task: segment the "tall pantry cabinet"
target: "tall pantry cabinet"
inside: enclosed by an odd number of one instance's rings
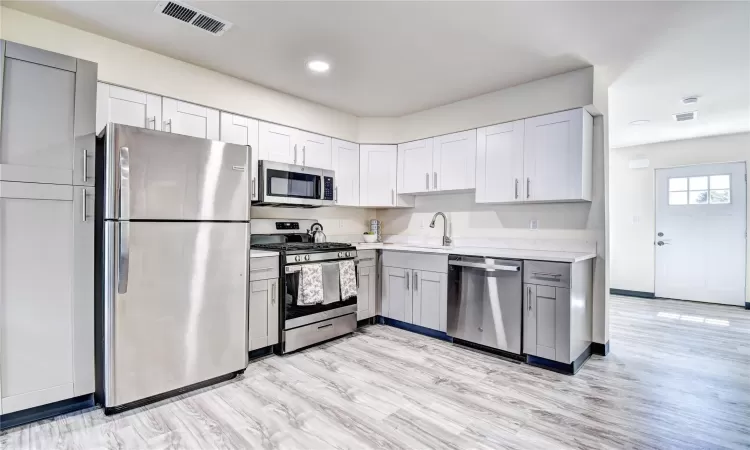
[[[0,414],[5,415],[38,406],[93,393],[94,387],[94,186],[97,65],[90,62],[6,41],[0,41],[0,229]]]

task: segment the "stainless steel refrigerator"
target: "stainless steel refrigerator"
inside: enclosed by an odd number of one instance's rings
[[[103,201],[98,207],[101,242],[101,273],[100,354],[97,396],[108,414],[147,403],[231,377],[245,369],[248,361],[247,311],[250,223],[250,147],[109,123],[99,138],[97,153],[98,176],[103,179]]]

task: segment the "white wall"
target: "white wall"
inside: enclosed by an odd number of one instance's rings
[[[348,114],[187,63],[61,24],[0,6],[0,38],[97,62],[99,80],[200,104],[235,113],[295,127],[348,140],[357,141],[357,117]],[[368,229],[367,219],[374,217],[374,212],[370,210],[345,208],[321,208],[312,210],[260,208],[252,208],[252,217],[285,218],[312,218],[320,220],[326,230],[335,230],[337,234],[359,234]]]
[[[0,38],[92,61],[98,63],[98,80],[200,104],[238,114],[278,123],[351,141],[357,141],[358,124],[355,116],[289,95],[272,90],[210,70],[48,20],[3,7],[0,10]]]
[[[594,69],[590,67],[527,83],[397,118],[359,118],[359,143],[401,143],[535,116],[594,104],[592,84],[593,86]]]
[[[616,149],[610,153],[611,245],[611,288],[654,293],[654,234],[655,218],[654,169],[699,164],[747,161],[750,157],[750,133],[736,134],[676,141]],[[649,168],[629,169],[629,161],[649,159]],[[745,299],[750,303],[750,289]],[[750,281],[750,270],[747,277]],[[750,208],[748,219],[750,223]]]

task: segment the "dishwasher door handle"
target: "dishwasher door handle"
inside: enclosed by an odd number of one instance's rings
[[[488,271],[496,271],[494,270],[507,271],[518,272],[521,268],[520,266],[502,265],[484,264],[478,263],[474,263],[459,261],[449,261],[449,265],[465,267],[474,268],[486,269]]]

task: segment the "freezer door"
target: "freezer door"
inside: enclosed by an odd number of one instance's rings
[[[249,237],[249,223],[210,223],[116,222],[105,222],[104,386],[106,407],[117,406],[244,369],[247,364],[248,351],[247,298],[249,255],[247,244]]]
[[[105,218],[124,220],[212,220],[237,221],[250,220],[250,196],[248,178],[250,147],[110,123],[105,130],[106,152],[105,174],[106,190]]]

